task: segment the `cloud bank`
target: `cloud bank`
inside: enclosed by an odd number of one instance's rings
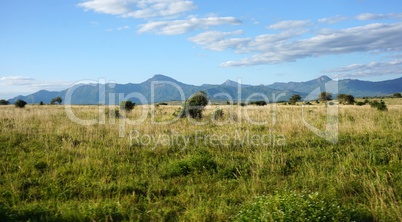
[[[326,73],[333,73],[334,78],[354,78],[363,77],[378,76],[385,75],[402,74],[402,60],[398,59],[400,60],[396,60],[384,62],[372,62],[368,64],[354,64],[344,67],[332,69],[324,71]]]
[[[117,15],[122,17],[143,18],[163,17],[172,16],[176,16],[189,11],[196,9],[196,5],[192,1],[184,0],[140,0],[142,1],[134,0],[90,0],[78,4],[78,6],[83,8],[86,10],[92,10],[96,12],[106,14]]]
[[[149,22],[145,24],[140,25],[138,31],[140,33],[153,33],[163,35],[176,35],[183,34],[187,32],[203,28],[204,29],[208,28],[212,26],[217,26],[227,24],[238,25],[242,22],[234,17],[219,17],[213,16],[215,17],[200,18],[194,17],[190,17],[187,19],[182,20],[164,21]]]

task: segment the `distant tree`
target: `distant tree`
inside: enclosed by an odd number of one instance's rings
[[[7,105],[10,103],[6,100],[2,99],[0,101],[0,105]]]
[[[24,108],[27,103],[23,100],[20,99],[15,102],[15,106],[18,108]]]
[[[183,108],[181,110],[180,117],[183,118],[189,116],[192,118],[202,119],[202,113],[205,107],[209,102],[209,99],[207,93],[203,91],[201,91],[194,94],[188,99],[186,101]]]
[[[381,100],[379,103],[377,100],[376,100],[369,102],[369,103],[372,108],[377,108],[377,110],[384,111],[388,111],[388,109],[384,101]]]
[[[260,101],[253,101],[249,103],[251,105],[264,106],[268,103],[266,101],[262,100]]]
[[[300,95],[296,94],[295,94],[291,96],[289,100],[289,104],[293,104],[292,105],[296,104],[296,102],[301,100],[302,99]]]
[[[332,99],[332,94],[328,92],[327,92],[323,91],[325,92],[321,92],[319,96],[319,100],[322,101],[328,101]]]
[[[57,98],[53,98],[50,103],[51,104],[53,105],[57,103],[57,104],[61,104],[62,102],[62,98],[60,97],[55,97]]]
[[[131,112],[129,111],[133,110],[136,104],[133,102],[129,100],[125,101],[122,101],[120,104],[120,108],[125,110],[126,111]]]
[[[42,101],[40,101],[39,105],[44,105],[44,102]]]
[[[351,105],[355,103],[355,97],[354,99],[353,95],[347,94],[339,94],[337,97],[337,101],[338,99],[339,103],[346,105],[347,104]]]
[[[395,98],[402,98],[402,94],[400,93],[394,93],[393,96]]]

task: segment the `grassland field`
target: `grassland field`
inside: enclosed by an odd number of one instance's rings
[[[201,120],[182,119],[174,120],[180,106],[136,106],[131,113],[120,112],[120,116],[114,116],[116,107],[73,106],[72,110],[77,119],[99,119],[99,107],[105,114],[104,122],[91,125],[83,125],[72,121],[63,105],[28,105],[23,109],[12,106],[0,106],[0,221],[252,221],[363,221],[402,221],[402,99],[385,99],[389,111],[379,111],[368,106],[339,105],[338,116],[338,143],[328,142],[308,129],[302,121],[302,112],[305,120],[320,129],[325,129],[328,107],[322,104],[308,106],[273,104],[261,107],[251,106],[244,107],[224,105],[207,107]],[[220,107],[224,112],[223,118],[214,120],[212,112]],[[146,118],[138,124],[133,123],[142,117]]]

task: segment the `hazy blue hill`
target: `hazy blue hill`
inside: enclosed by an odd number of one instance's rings
[[[28,103],[39,103],[42,101],[47,104],[51,102],[52,98],[54,98],[58,96],[63,96],[63,94],[62,92],[50,91],[45,90],[41,90],[39,91],[34,93],[27,96],[18,96],[10,100],[9,99],[10,103],[13,103],[18,100],[21,99],[27,102]]]
[[[303,82],[276,83],[269,85],[259,85],[255,86],[249,85],[241,85],[240,89],[241,94],[238,93],[239,89],[238,83],[234,81],[228,80],[221,84],[205,84],[198,86],[191,85],[180,82],[170,77],[158,74],[147,80],[141,83],[116,84],[111,87],[107,84],[103,85],[89,84],[91,85],[77,85],[72,88],[71,104],[118,104],[119,101],[129,99],[139,104],[145,103],[175,101],[181,100],[190,96],[194,93],[200,91],[206,91],[212,100],[229,100],[230,98],[237,102],[239,98],[244,101],[252,95],[261,94],[259,96],[253,96],[250,101],[263,99],[262,94],[267,96],[270,102],[277,100],[281,101],[286,100],[294,94],[299,94],[302,98],[319,87],[323,88],[324,84],[332,80],[325,75],[309,81]],[[398,92],[402,92],[402,78],[397,79],[377,82],[364,81],[347,79],[339,81],[339,93],[351,94],[356,97],[389,95]],[[42,90],[27,96],[18,96],[8,101],[12,103],[19,99],[23,99],[29,103],[38,103],[41,101],[48,104],[52,98],[59,96],[66,102],[68,89],[58,92],[53,92]],[[99,90],[106,92],[100,96],[106,100],[99,100]],[[282,93],[281,97],[275,99],[274,96],[277,97]],[[154,100],[150,100],[153,96]],[[115,101],[108,101],[111,99]]]
[[[376,82],[356,80],[348,79],[339,81],[339,91],[346,94],[351,94],[356,97],[373,96],[380,96],[393,94],[393,93],[402,91],[402,78],[398,78],[398,79]]]
[[[267,87],[275,89],[286,90],[290,90],[303,93],[309,93],[317,88],[322,86],[326,83],[332,80],[332,79],[325,75],[318,78],[309,81],[303,82],[299,82],[279,83],[274,83],[270,85],[267,85]]]

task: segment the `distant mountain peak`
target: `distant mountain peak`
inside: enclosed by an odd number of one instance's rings
[[[156,74],[151,78],[147,80],[150,81],[167,81],[176,82],[178,81],[170,77],[160,74]]]
[[[237,87],[238,85],[238,83],[234,81],[227,79],[229,80],[227,80],[223,83],[220,85],[224,86],[228,86]]]
[[[323,75],[318,78],[316,79],[320,82],[327,82],[333,80],[331,78],[325,75]]]

